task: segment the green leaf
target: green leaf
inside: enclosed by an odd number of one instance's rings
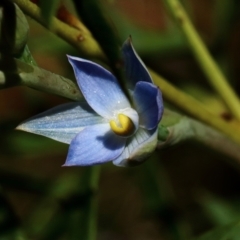
[[[22,51],[27,42],[29,27],[28,23],[24,14],[21,10],[17,5],[12,3],[9,1],[3,1],[0,11],[0,30],[1,34],[0,39],[0,49],[1,53],[4,53],[8,55],[18,56]]]
[[[18,57],[18,59],[28,64],[33,66],[37,66],[37,64],[30,51],[28,47],[28,45],[26,45],[20,57]]]

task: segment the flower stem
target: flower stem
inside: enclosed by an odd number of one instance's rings
[[[96,57],[104,61],[106,61],[106,57],[103,52],[101,48],[97,42],[91,35],[85,26],[82,23],[82,31],[66,24],[55,17],[53,17],[52,20],[50,30],[70,44],[76,47],[80,52],[86,56],[92,57]],[[28,0],[12,0],[12,2],[14,2],[20,7],[23,12],[34,19],[45,27],[47,28],[49,27],[42,17],[40,9],[38,6]],[[81,23],[80,20],[79,23]]]
[[[81,93],[75,82],[56,74],[50,72],[35,66],[30,65],[26,63],[16,59],[12,59],[4,69],[0,68],[0,89],[21,85],[25,86],[45,92],[50,92],[48,93],[54,94],[77,101],[82,100],[83,98]]]
[[[97,196],[98,182],[100,174],[100,166],[93,166],[92,168],[91,166],[87,172],[88,173],[87,186],[87,187],[92,193],[89,203],[87,205],[86,212],[86,216],[84,219],[85,222],[86,220],[86,230],[85,235],[83,239],[90,240],[95,240],[97,237]]]
[[[240,102],[238,97],[229,84],[227,80],[219,68],[216,63],[212,58],[209,52],[192,24],[188,16],[180,2],[177,0],[163,0],[168,8],[185,36],[194,54],[196,59],[207,77],[209,82],[222,98],[235,118],[240,121]]]
[[[165,126],[168,131],[168,136],[164,139],[158,138],[158,148],[160,149],[165,148],[184,141],[188,139],[195,140],[202,143],[208,147],[209,147],[220,153],[224,154],[229,157],[237,161],[234,163],[240,164],[240,146],[220,132],[200,122],[181,114],[172,111],[168,109],[165,109],[163,117],[160,123]]]
[[[169,83],[164,79],[157,74],[152,70],[148,69],[153,79],[155,84],[160,87],[160,88],[164,94],[164,98],[190,115],[199,120],[219,130],[240,145],[240,134],[238,130],[230,124],[208,111],[199,101],[188,95],[175,87]]]

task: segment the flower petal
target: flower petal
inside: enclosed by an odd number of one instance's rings
[[[113,160],[113,164],[120,166],[128,167],[129,166],[134,166],[139,164],[146,160],[155,149],[157,145],[157,133],[158,133],[157,129],[151,130],[150,131],[142,128],[139,128],[135,135],[128,139],[125,147],[123,152],[122,153],[117,159]]]
[[[89,127],[88,127],[78,134],[71,142],[66,162],[63,166],[86,166],[100,164],[110,161],[118,157],[122,152],[124,148],[126,142],[125,138],[122,138],[114,134],[110,129],[109,124],[101,124]]]
[[[93,125],[105,122],[105,120],[100,116],[96,114],[86,102],[77,103],[73,102],[74,103],[69,103],[57,106],[42,113],[37,115],[23,123],[18,126],[17,129],[45,136],[58,141],[69,144],[76,135],[87,126]]]
[[[140,58],[136,52],[133,46],[131,41],[131,37],[129,37],[124,43],[122,47],[122,52],[126,77],[129,82],[129,89],[133,89],[137,82],[140,81],[144,81],[152,83],[153,82],[151,77],[145,65]]]
[[[108,71],[99,65],[90,61],[75,57],[68,56],[69,61],[72,66],[79,86],[86,100],[91,107],[100,115],[105,118],[111,118],[114,110],[130,107],[130,103],[120,87],[118,83],[116,78]]]
[[[151,83],[145,82],[138,82],[135,87],[133,94],[133,101],[134,99],[135,108],[137,111],[139,115],[139,124],[140,126],[149,130],[156,128],[162,116],[163,112],[163,104],[162,95],[158,87]]]

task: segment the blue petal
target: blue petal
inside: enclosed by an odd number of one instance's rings
[[[70,146],[66,162],[63,166],[86,166],[100,164],[110,161],[118,157],[122,152],[124,148],[126,142],[125,138],[122,138],[114,134],[110,129],[109,124],[100,124],[86,128],[75,137],[71,143]]]
[[[69,144],[76,135],[87,126],[93,125],[105,122],[105,120],[100,116],[96,114],[86,102],[77,103],[73,102],[74,103],[69,103],[58,106],[37,115],[23,123],[18,126],[17,129],[37,134],[42,135],[61,142]]]
[[[135,87],[133,94],[133,98],[135,106],[135,108],[137,111],[139,115],[139,124],[140,126],[149,130],[154,129],[158,124],[162,116],[163,112],[163,104],[162,95],[158,87],[151,83],[145,82],[138,82]]]
[[[73,67],[77,82],[86,100],[91,107],[100,115],[105,118],[111,118],[113,115],[113,111],[125,108],[130,107],[130,104],[128,100],[119,85],[116,78],[108,71],[99,65],[90,61],[75,57],[68,56],[69,61]]]
[[[158,131],[157,129],[151,130],[150,131],[142,128],[139,128],[135,135],[128,139],[124,150],[120,156],[116,159],[112,163],[118,166],[124,166],[124,167],[137,165],[141,163],[148,158],[155,149],[157,145],[157,135]]]
[[[124,43],[122,47],[122,52],[126,77],[129,82],[129,89],[133,89],[137,82],[140,81],[144,81],[152,83],[153,82],[149,73],[145,65],[140,58],[136,52],[132,44],[130,36]]]

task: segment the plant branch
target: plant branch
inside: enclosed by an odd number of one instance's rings
[[[57,95],[73,100],[82,100],[82,95],[79,90],[76,83],[71,80],[50,72],[35,66],[32,66],[21,61],[16,59],[11,62],[12,66],[8,66],[9,68],[5,70],[1,69],[0,72],[0,89],[6,88],[8,87],[20,85],[27,86],[31,88]]]
[[[57,19],[56,17],[53,17],[51,24],[50,30],[61,38],[78,49],[81,53],[85,55],[85,56],[98,58],[102,60],[102,61],[106,61],[106,57],[101,48],[94,38],[86,31],[87,28],[83,25],[84,27],[81,32],[80,30],[70,26]],[[28,0],[11,0],[14,2],[20,7],[23,12],[34,19],[45,27],[48,28],[47,24],[42,17],[40,9],[38,6],[32,3]]]
[[[188,16],[180,2],[177,0],[163,0],[168,8],[185,36],[194,54],[196,59],[207,77],[209,82],[222,98],[226,104],[233,115],[238,120],[240,120],[240,102],[238,97],[229,84],[227,80],[219,68],[216,63],[212,58],[209,52],[198,34],[192,24]]]
[[[83,230],[84,232],[82,238],[88,240],[95,240],[97,237],[97,206],[98,204],[97,193],[100,171],[100,166],[94,166],[89,168],[87,173],[87,177],[85,180],[86,188],[92,192],[91,197],[89,200],[85,209],[85,216],[83,216],[84,222],[86,225],[84,229]]]
[[[76,101],[82,99],[82,96],[75,82],[68,79],[35,66],[32,66],[18,60],[13,60],[16,68],[13,73],[13,71],[9,70],[9,74],[0,71],[0,88],[6,88],[10,82],[10,86],[17,85],[24,85],[35,89],[54,94]],[[240,133],[234,127],[223,120],[209,112],[200,102],[178,89],[169,83],[164,79],[155,73],[153,70],[149,69],[149,71],[153,78],[156,85],[160,87],[160,88],[164,94],[164,98],[189,114],[195,118],[200,120],[217,129],[225,134],[233,140],[239,144],[240,144]]]
[[[240,163],[240,146],[220,132],[200,122],[172,111],[165,109],[163,117],[162,122],[167,128],[169,132],[168,138],[164,141],[158,141],[158,147],[159,149],[171,146],[183,141],[190,139],[194,139],[213,149],[218,152],[222,153],[230,157]]]
[[[169,83],[163,78],[161,77],[152,70],[148,69],[150,73],[153,78],[155,84],[161,89],[164,94],[164,98],[179,108],[187,113],[191,116],[211,126],[220,131],[229,137],[234,141],[240,145],[240,132],[234,127],[230,124],[208,111],[200,102],[189,95],[183,92],[175,87]]]

